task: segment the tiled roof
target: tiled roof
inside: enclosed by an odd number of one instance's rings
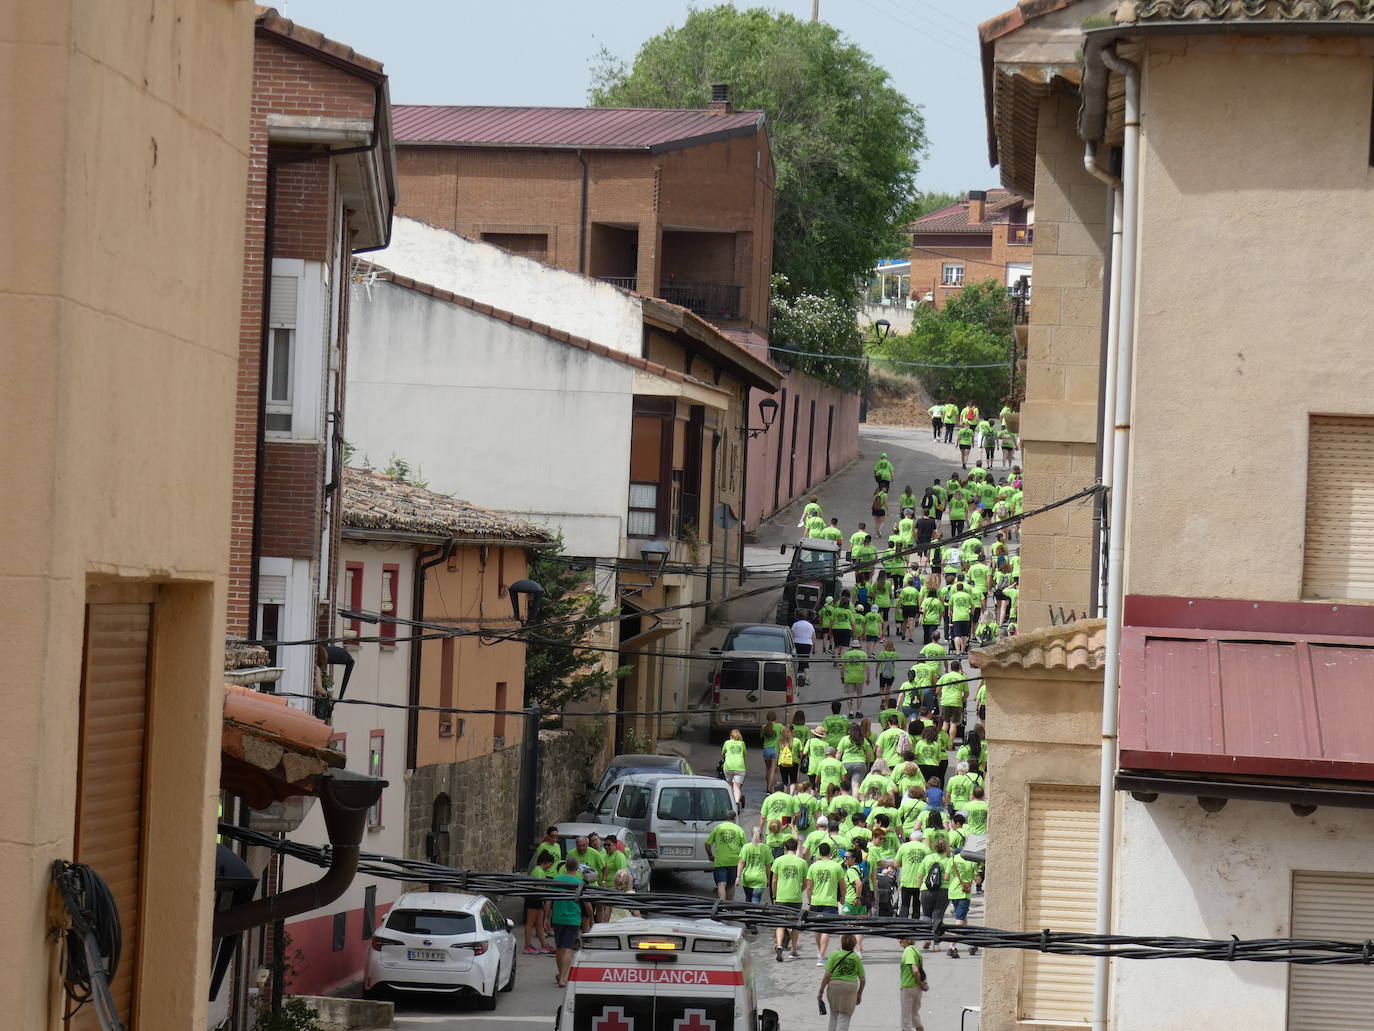
[[[347,757],[328,746],[333,731],[327,723],[301,710],[287,706],[285,699],[226,683],[223,709],[220,786],[244,798],[252,808],[260,809],[275,801],[316,791],[320,776],[332,768],[343,768]]]
[[[347,528],[429,534],[472,540],[508,540],[542,544],[553,540],[553,534],[543,527],[516,517],[482,508],[462,500],[398,481],[383,474],[349,467],[344,473],[343,500],[343,526]]]
[[[250,668],[267,667],[270,661],[269,653],[262,646],[250,645],[231,639],[226,639],[225,649],[224,668],[226,672]]]
[[[1204,21],[1227,22],[1242,22],[1246,21],[1367,23],[1374,22],[1374,0],[1125,0],[1118,14],[1118,22]]]
[[[984,221],[971,225],[968,220],[968,200],[962,201],[919,218],[909,227],[909,231],[917,233],[989,233],[994,225],[1007,222],[1010,210],[1024,202],[1018,195],[1006,190],[995,189],[987,191]]]
[[[979,649],[970,653],[970,664],[981,670],[1028,670],[1071,673],[1102,669],[1105,664],[1106,622],[1101,619],[1085,619],[1061,626],[1048,627],[1017,635],[984,649]]]
[[[298,44],[318,51],[373,76],[383,75],[383,62],[363,56],[348,46],[330,39],[317,31],[301,26],[282,16],[272,7],[256,5],[256,23],[259,28],[290,40]]]
[[[490,305],[414,279],[397,274],[374,264],[377,279],[408,289],[414,290],[531,331],[557,341],[630,366],[645,372],[680,383],[688,383],[714,390],[721,388],[638,356],[617,351],[604,345]]]
[[[706,110],[402,105],[392,107],[396,143],[537,148],[573,148],[660,151],[754,133],[763,124],[763,111],[719,113]]]

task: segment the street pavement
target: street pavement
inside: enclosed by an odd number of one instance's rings
[[[847,541],[860,520],[871,523],[869,504],[873,488],[872,465],[886,451],[895,468],[890,509],[904,486],[910,484],[917,494],[938,475],[943,480],[959,469],[957,448],[930,440],[930,430],[865,426],[860,429],[860,457],[760,527],[746,542],[746,566],[774,570],[780,566],[779,545],[795,543],[800,534],[796,525],[809,493],[817,493],[827,517],[838,516]],[[468,1002],[398,1002],[396,1028],[406,1031],[467,1027],[550,1029],[564,993],[554,985],[553,958],[521,955],[515,991],[501,996],[496,1013],[476,1013]],[[814,1001],[822,971],[816,964],[815,940],[807,934],[800,943],[801,960],[774,961],[771,936],[765,929],[753,940],[752,955],[760,1005],[778,1011],[783,1029],[824,1027]],[[962,1007],[979,1003],[981,958],[964,951],[959,959],[927,952],[926,965],[931,987],[922,1004],[923,1024],[930,1029],[959,1029]],[[851,1024],[853,1031],[884,1031],[899,1026],[898,972],[900,951],[897,941],[870,937],[863,948],[868,987]],[[719,755],[719,745],[709,742],[705,714],[689,718],[679,738],[659,743],[659,752],[686,756],[697,771],[710,773]],[[829,701],[843,696],[838,671],[825,663],[813,663],[809,684],[798,689],[796,704],[813,724],[829,712]],[[741,825],[748,831],[757,825],[764,791],[761,755],[751,742]],[[654,876],[653,890],[713,897],[714,889],[709,873],[663,873]],[[731,621],[770,621],[777,596],[772,593],[732,602],[726,610]],[[708,678],[707,663],[700,663],[689,692],[704,705]],[[918,647],[900,640],[895,643],[903,661],[915,659]],[[769,576],[749,577],[742,591],[779,578],[772,571]],[[969,923],[982,921],[983,898],[974,898]],[[865,702],[865,712],[877,712],[876,699]],[[966,1031],[977,1028],[976,1016],[967,1017]]]

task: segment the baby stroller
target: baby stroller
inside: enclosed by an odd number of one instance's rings
[[[881,917],[891,917],[896,915],[899,886],[896,870],[890,866],[883,866],[879,871],[877,877],[877,915]]]

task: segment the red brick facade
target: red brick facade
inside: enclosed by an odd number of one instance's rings
[[[972,198],[919,219],[911,226],[912,236],[910,279],[910,296],[918,301],[932,294],[936,307],[942,307],[948,299],[959,294],[964,285],[995,279],[1000,285],[1009,286],[1008,265],[1031,265],[1033,226],[1028,223],[1028,207],[1022,199],[1004,190],[974,192]],[[950,285],[942,282],[946,265],[962,265],[963,285]]]
[[[567,270],[633,281],[639,293],[663,297],[663,283],[701,282],[740,288],[738,319],[698,312],[723,327],[766,334],[772,261],[773,169],[765,131],[659,153],[582,150],[554,149],[398,145],[397,158],[402,197],[397,212],[471,238],[485,240]],[[582,223],[582,159],[587,164],[587,211],[585,231]]]

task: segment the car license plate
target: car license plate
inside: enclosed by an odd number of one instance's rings
[[[407,959],[411,961],[424,961],[441,962],[445,960],[447,956],[446,952],[442,950],[413,949],[407,951]]]
[[[688,846],[665,846],[659,850],[659,854],[664,857],[691,857],[694,851],[692,847]]]
[[[727,717],[729,721],[736,722],[753,722],[755,718],[752,713],[729,713]]]

